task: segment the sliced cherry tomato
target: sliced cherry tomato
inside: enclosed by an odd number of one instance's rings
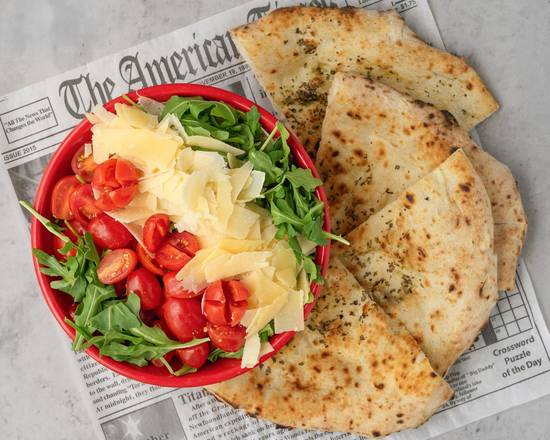
[[[191,347],[185,349],[181,349],[177,350],[177,354],[183,364],[187,365],[193,368],[199,368],[203,366],[207,361],[210,349],[210,346],[208,342],[204,342],[204,343]]]
[[[201,304],[198,298],[189,299],[169,298],[164,303],[162,309],[163,316],[166,323],[171,332],[176,338],[182,342],[187,342],[195,338],[200,338],[206,335],[205,329],[206,321],[201,311]]]
[[[76,152],[73,157],[71,163],[71,167],[74,173],[78,175],[85,181],[89,184],[92,180],[92,177],[97,165],[94,160],[92,155],[84,156],[85,147],[81,146]]]
[[[165,242],[160,246],[155,255],[157,260],[161,266],[168,270],[173,271],[178,271],[183,267],[193,258],[186,253]]]
[[[171,271],[177,271],[187,264],[199,249],[200,248],[198,240],[195,236],[187,232],[177,232],[168,235],[166,239],[157,250],[156,254],[156,258],[160,265]]]
[[[141,301],[141,309],[146,311],[153,310],[160,306],[162,299],[162,290],[159,282],[156,276],[145,268],[139,268],[130,274],[127,279],[126,288],[128,294],[132,292],[138,295]]]
[[[133,199],[138,192],[138,188],[137,184],[128,186],[119,188],[120,189],[113,190],[104,194],[108,194],[114,205],[118,208],[123,208],[127,206]]]
[[[155,253],[169,232],[170,228],[170,218],[165,214],[154,214],[147,219],[144,225],[143,232],[143,239],[145,247],[152,253]]]
[[[116,284],[124,279],[133,272],[137,264],[137,257],[134,251],[130,249],[118,249],[107,253],[106,253],[101,260],[97,270],[98,279],[105,284]]]
[[[55,185],[52,192],[51,201],[51,211],[53,216],[58,219],[70,220],[73,218],[73,214],[71,210],[69,201],[72,194],[75,191],[82,185],[75,176],[71,175],[72,176],[66,176],[60,179]]]
[[[121,187],[127,186],[134,185],[139,178],[140,174],[138,170],[130,161],[122,159],[117,159],[115,167],[115,179]]]
[[[200,248],[199,242],[197,238],[192,234],[188,232],[184,231],[185,232],[175,232],[167,236],[166,242],[179,250],[184,252],[193,257]]]
[[[99,214],[102,211],[96,206],[91,185],[87,184],[81,186],[75,191],[72,194],[70,198],[70,208],[76,220],[86,227],[90,220]]]
[[[156,275],[162,276],[164,274],[164,270],[156,263],[142,246],[137,243],[135,248],[140,264],[148,270]]]
[[[95,189],[99,191],[103,191],[115,189],[121,186],[116,179],[115,174],[117,159],[109,159],[98,165],[93,174],[92,184]]]
[[[108,216],[107,214],[101,213],[91,220],[88,226],[88,230],[92,236],[95,244],[104,249],[115,249],[124,248],[132,242],[133,237],[123,224]]]
[[[224,325],[219,325],[208,323],[207,326],[207,331],[213,345],[222,350],[229,352],[234,352],[239,350],[245,343],[246,329],[241,324],[233,327]]]
[[[192,291],[188,290],[183,287],[183,282],[176,279],[177,270],[176,271],[165,273],[163,277],[164,290],[164,294],[166,298],[172,297],[177,298],[182,298],[186,299],[196,297],[202,295],[202,291],[196,293]]]
[[[236,280],[224,281],[220,280],[208,286],[205,291],[204,298],[203,312],[209,322],[214,324],[235,326],[239,323],[247,309],[249,293],[244,284]]]

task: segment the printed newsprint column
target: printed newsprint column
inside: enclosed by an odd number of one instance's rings
[[[0,98],[0,147],[11,185],[18,199],[33,200],[40,178],[51,155],[68,132],[96,105],[134,89],[165,83],[184,82],[214,85],[244,95],[270,110],[268,99],[229,37],[228,30],[237,25],[256,20],[276,7],[303,4],[318,6],[351,6],[380,9],[395,8],[423,39],[438,47],[444,47],[426,0],[344,0],[300,2],[259,0],[217,15],[203,21],[33,85]],[[518,271],[515,292],[501,292],[490,320],[473,345],[459,360],[446,377],[455,391],[455,397],[421,428],[394,435],[395,439],[422,439],[442,433],[547,394],[550,389],[550,336],[542,315],[525,265],[521,262]],[[84,354],[71,355],[88,394],[98,432],[107,440],[130,439],[166,440],[171,439],[270,439],[357,438],[342,434],[324,434],[287,429],[252,418],[219,402],[203,389],[181,390],[156,387],[135,382],[111,372]],[[63,336],[63,342],[69,351],[69,341]]]

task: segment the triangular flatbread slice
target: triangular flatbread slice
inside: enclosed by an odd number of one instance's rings
[[[321,145],[317,157],[317,168],[322,176],[330,203],[332,225],[334,232],[341,234],[347,233],[399,196],[405,189],[440,165],[457,148],[463,149],[484,183],[492,203],[496,252],[498,257],[498,285],[500,290],[514,289],[515,270],[526,232],[527,221],[514,177],[506,166],[476,146],[466,131],[459,127],[450,115],[431,106],[407,97],[392,88],[358,75],[337,73],[328,98],[327,114],[323,124]]]
[[[437,372],[443,375],[464,350],[468,348],[488,319],[497,299],[496,272],[496,257],[493,251],[493,225],[490,202],[482,182],[462,150],[458,150],[439,167],[403,192],[399,197],[346,236],[352,246],[335,245],[333,251],[388,315],[402,322],[415,338]]]
[[[497,109],[498,105],[477,74],[463,59],[430,46],[418,38],[395,11],[382,12],[351,8],[290,7],[275,10],[256,22],[239,27],[231,31],[234,42],[251,67],[258,80],[268,94],[274,106],[284,117],[287,123],[304,144],[309,153],[314,155],[320,138],[320,131],[325,112],[327,94],[335,72],[341,71],[365,74],[417,99],[430,103],[453,114],[464,128],[469,129],[486,118]]]
[[[398,324],[387,317],[337,259],[332,259],[325,287],[307,322],[307,329],[298,333],[276,357],[242,376],[207,388],[222,400],[237,408],[284,426],[317,430],[351,432],[376,437],[420,425],[452,396],[452,390],[442,378],[436,374],[412,337]]]

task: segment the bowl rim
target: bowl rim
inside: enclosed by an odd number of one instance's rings
[[[183,388],[209,385],[236,377],[251,369],[240,367],[240,359],[221,359],[192,374],[179,376],[152,374],[151,366],[140,367],[124,362],[116,361],[107,356],[100,356],[98,348],[93,346],[84,351],[91,357],[106,368],[131,379],[152,385]],[[200,96],[207,100],[222,101],[241,111],[248,111],[252,106],[256,106],[260,113],[260,122],[263,128],[270,132],[279,120],[256,103],[236,93],[210,86],[185,83],[176,83],[153,86],[130,92],[124,95],[135,101],[140,96],[147,97],[164,102],[171,96]],[[50,202],[48,195],[57,179],[56,175],[58,166],[72,156],[78,147],[82,146],[82,137],[91,132],[92,125],[86,118],[79,122],[63,140],[50,159],[41,179],[35,198],[34,206],[37,211],[42,214]],[[66,316],[58,297],[65,294],[50,288],[50,278],[40,272],[38,263],[33,254],[34,270],[43,296],[50,310],[61,327],[72,341],[75,331],[64,320]],[[319,175],[311,159],[296,136],[289,130],[288,144],[293,156],[293,162],[301,167],[310,169],[313,175],[319,179]],[[41,249],[52,237],[33,216],[31,223],[31,247]],[[274,355],[291,340],[296,332],[290,331],[272,336],[270,340],[274,350],[261,357],[256,367]],[[321,268],[321,275],[325,277],[328,269],[330,249],[330,240],[323,246],[316,246],[316,262]],[[322,185],[315,190],[317,198],[324,203],[324,214],[323,229],[330,233],[330,223],[328,201]],[[311,289],[315,300],[304,307],[305,319],[309,315],[320,293],[320,286],[312,282]],[[116,103],[127,103],[122,95],[107,102],[103,107],[112,112]]]

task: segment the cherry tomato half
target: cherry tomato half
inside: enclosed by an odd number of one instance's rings
[[[71,167],[74,173],[80,176],[85,182],[90,183],[92,179],[93,174],[97,166],[91,154],[85,158],[84,156],[85,147],[81,146],[76,152],[73,157],[71,161]]]
[[[204,343],[191,347],[184,349],[180,349],[176,351],[178,356],[183,364],[187,365],[193,368],[199,368],[203,366],[207,361],[210,349],[210,346],[208,342],[204,342]]]
[[[81,185],[77,178],[73,175],[69,176],[66,176],[60,179],[55,185],[52,192],[51,201],[51,211],[53,216],[58,219],[69,220],[73,219],[73,214],[70,208],[69,200],[72,193],[78,189]]]
[[[143,241],[145,246],[151,253],[155,253],[169,232],[170,228],[170,220],[167,214],[154,214],[147,219],[144,225],[143,232]]]
[[[247,300],[249,296],[249,292],[243,283],[235,280],[225,281],[220,280],[208,286],[205,291],[204,298],[203,312],[209,322],[214,324],[236,326],[240,321],[246,311],[248,304]]]
[[[187,342],[195,338],[200,338],[206,335],[205,329],[206,321],[201,311],[201,304],[198,298],[189,299],[169,298],[164,303],[162,309],[163,316],[166,323],[171,332],[176,338],[182,342]]]
[[[166,239],[157,250],[156,254],[156,258],[160,265],[171,271],[177,271],[187,264],[199,249],[199,243],[197,238],[193,235],[187,232],[177,232],[168,235]]]
[[[141,301],[141,308],[146,311],[155,309],[160,306],[162,299],[162,292],[160,284],[156,276],[145,268],[140,268],[132,272],[128,277],[126,287],[128,294],[132,292],[138,295]]]
[[[213,345],[222,350],[229,352],[234,352],[239,350],[245,343],[246,329],[241,324],[233,327],[224,325],[219,325],[208,323],[207,326],[207,331]]]
[[[102,211],[96,207],[95,200],[93,196],[92,186],[89,184],[81,186],[71,194],[69,202],[70,208],[76,220],[86,227],[90,220],[98,215]]]
[[[162,276],[165,272],[154,260],[142,246],[137,243],[135,248],[140,264],[148,270],[156,275]]]
[[[130,249],[116,249],[105,254],[101,260],[97,270],[98,279],[105,284],[116,284],[124,279],[133,272],[137,264],[137,257],[134,251]]]
[[[164,294],[166,298],[172,297],[177,298],[182,298],[186,299],[196,297],[202,295],[202,291],[196,293],[192,291],[188,290],[183,287],[183,282],[176,279],[177,270],[176,271],[165,273],[163,277],[164,290]]]
[[[88,226],[88,230],[92,236],[95,244],[104,249],[117,249],[125,247],[132,241],[133,237],[123,224],[117,221],[106,214],[102,213],[91,220]]]

